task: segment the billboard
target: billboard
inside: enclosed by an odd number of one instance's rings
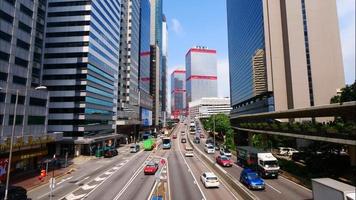
[[[141,124],[144,126],[152,126],[152,111],[144,108],[141,108]]]

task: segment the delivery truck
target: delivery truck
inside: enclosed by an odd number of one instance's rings
[[[356,200],[355,194],[356,190],[356,188],[353,186],[340,182],[330,178],[319,178],[315,179],[312,179],[312,187],[313,199],[316,200]]]
[[[240,146],[238,147],[237,148],[237,163],[244,167],[247,167],[252,169],[259,173],[260,176],[265,177],[278,178],[279,170],[280,168],[278,164],[278,160],[270,153],[253,147],[247,146]]]

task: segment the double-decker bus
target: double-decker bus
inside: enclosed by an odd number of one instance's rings
[[[168,137],[164,137],[162,140],[162,149],[170,149],[171,147],[171,139]]]

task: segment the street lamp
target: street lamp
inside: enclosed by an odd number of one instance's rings
[[[16,89],[16,96],[14,109],[13,120],[11,135],[10,144],[9,156],[8,160],[7,173],[6,180],[5,193],[4,200],[8,200],[8,191],[10,175],[11,165],[12,156],[13,146],[14,135],[16,122],[17,111],[19,92],[21,91],[20,89]],[[45,86],[39,86],[34,89],[36,90],[45,90],[48,88]],[[0,86],[0,91],[3,90],[2,86],[1,88]],[[9,90],[8,88],[7,90]]]

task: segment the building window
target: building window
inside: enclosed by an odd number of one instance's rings
[[[23,115],[16,115],[16,120],[15,125],[19,125],[22,124],[23,120]],[[9,118],[8,126],[9,125],[13,125],[14,115],[10,115]]]
[[[20,11],[27,15],[31,18],[32,18],[33,12],[33,11],[22,4],[20,6]]]
[[[28,125],[44,125],[45,123],[45,116],[28,116]]]
[[[90,12],[92,11],[88,10],[86,11],[72,11],[58,12],[54,12],[48,13],[48,17],[59,17],[74,16],[89,15],[90,15]]]
[[[12,36],[11,35],[6,33],[2,31],[0,31],[0,39],[4,40],[8,42],[12,42],[11,41]]]
[[[23,24],[20,20],[18,23],[19,30],[20,29],[30,34],[32,29],[32,28],[24,23]]]
[[[0,51],[0,60],[2,60],[8,62],[9,60],[10,55],[7,53]]]
[[[0,81],[7,81],[7,75],[9,74],[2,72],[0,72]]]
[[[0,93],[0,102],[4,102],[5,100],[6,94],[1,92]]]
[[[25,60],[17,57],[15,57],[15,64],[23,67],[27,68],[28,64],[28,61]]]
[[[26,85],[26,83],[27,79],[22,77],[17,76],[13,76],[13,83],[19,84],[22,85]]]
[[[17,39],[17,47],[18,47],[22,48],[26,50],[29,50],[30,46],[31,45],[19,39]]]
[[[44,99],[37,98],[31,97],[30,100],[29,104],[32,106],[40,106],[44,107],[46,106],[46,102],[48,102]]]
[[[7,21],[7,22],[12,24],[13,22],[14,17],[13,17],[5,12],[4,13],[1,9],[0,12],[0,19],[2,19],[6,21]]]
[[[18,98],[18,104],[22,104],[22,106],[25,102],[25,96],[23,96],[19,95]],[[11,103],[14,104],[15,104],[16,100],[16,95],[11,95]]]
[[[12,5],[15,5],[16,1],[17,0],[4,0],[7,2]]]

